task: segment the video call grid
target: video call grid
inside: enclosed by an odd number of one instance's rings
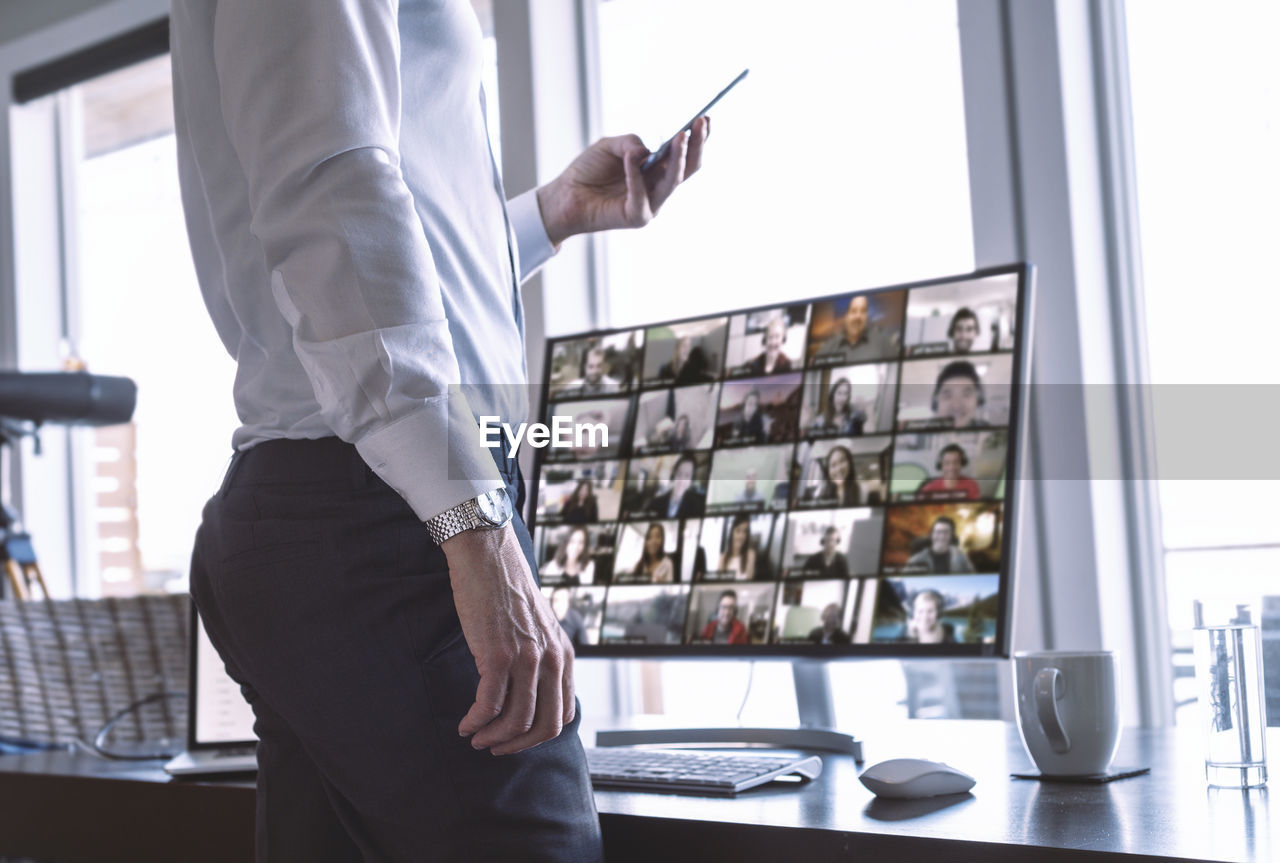
[[[781,549],[776,556],[782,562],[770,581],[713,579],[706,576],[713,572],[709,569],[686,583],[678,572],[670,583],[660,586],[677,588],[690,597],[697,590],[728,589],[736,585],[771,585],[768,644],[793,643],[775,640],[773,615],[778,607],[778,592],[787,589],[788,584],[819,580],[809,576],[792,576],[786,562],[789,520],[794,514],[853,508],[870,509],[882,513],[878,572],[855,575],[843,580],[845,587],[841,608],[841,621],[857,620],[864,599],[874,600],[876,592],[867,587],[894,579],[919,579],[925,577],[948,577],[942,573],[929,573],[886,569],[884,560],[891,521],[890,512],[922,505],[939,506],[938,502],[905,501],[895,500],[892,486],[898,439],[906,436],[947,433],[954,430],[943,428],[901,429],[898,421],[902,394],[902,373],[905,363],[915,359],[935,359],[960,356],[1012,355],[1017,347],[1016,340],[1002,347],[984,351],[949,352],[936,350],[909,354],[905,331],[908,324],[911,293],[931,286],[912,289],[894,289],[840,295],[808,301],[803,321],[805,337],[799,367],[748,375],[731,371],[727,359],[730,321],[738,317],[745,319],[751,314],[795,307],[764,306],[727,315],[711,315],[643,327],[606,331],[551,340],[547,346],[548,370],[556,347],[562,344],[604,339],[620,335],[643,332],[645,336],[635,362],[640,368],[639,380],[631,380],[622,398],[629,402],[621,452],[614,460],[619,461],[624,493],[631,481],[629,469],[636,457],[631,451],[638,401],[643,393],[672,391],[678,387],[669,379],[645,379],[647,352],[653,344],[650,333],[673,324],[687,324],[708,321],[723,321],[723,338],[719,345],[719,371],[709,383],[717,385],[716,412],[711,428],[719,430],[724,384],[800,374],[802,392],[810,373],[824,369],[841,369],[860,365],[893,364],[893,378],[880,386],[893,386],[892,422],[889,432],[862,437],[885,437],[890,441],[884,453],[890,468],[887,479],[881,472],[884,489],[882,501],[879,505],[855,504],[821,507],[798,507],[794,491],[789,493],[784,507],[748,511],[751,516],[768,515],[776,522],[770,534],[780,535]],[[813,310],[820,303],[878,294],[906,294],[896,338],[897,347],[892,356],[881,356],[858,361],[836,360],[825,363],[817,353],[810,357],[813,335]],[[699,521],[693,552],[701,551],[701,532],[708,519],[731,518],[741,510],[728,509],[690,519],[666,519],[647,513],[625,513],[620,510],[615,528],[613,572],[591,585],[604,591],[600,619],[607,620],[609,595],[614,587],[642,586],[615,582],[621,535],[627,525],[648,521],[678,521],[676,551],[683,564],[687,550],[683,547],[687,521]],[[794,461],[799,445],[824,439],[807,431],[797,415],[795,439],[789,443],[788,477],[795,475]],[[652,451],[646,455],[671,455],[683,452],[704,453],[710,456],[717,452],[761,445],[752,441],[742,444],[720,443],[695,450]],[[1004,527],[1003,497],[994,495],[967,499],[964,503],[995,504],[1000,530]],[[603,401],[599,396],[584,396],[576,399],[569,393],[547,398],[548,415],[553,405],[594,398]],[[583,463],[592,459],[579,459],[547,465],[538,453],[539,468]],[[1002,432],[1007,436],[1010,427],[1007,423],[999,426],[982,425],[982,432]],[[567,526],[543,517],[543,528]],[[562,585],[544,583],[548,595]],[[683,644],[690,644],[686,620]],[[712,460],[707,469],[706,480],[710,479],[714,464]],[[999,579],[999,564],[994,572],[985,572],[995,579]],[[694,612],[690,603],[686,608],[686,615]],[[841,319],[833,315],[838,328]],[[602,527],[609,522],[596,522]]]

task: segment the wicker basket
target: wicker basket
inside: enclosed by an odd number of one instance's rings
[[[0,600],[0,739],[62,744],[76,740],[89,741],[116,713],[152,694],[187,691],[189,599],[185,594],[87,600],[26,601]],[[113,740],[132,742],[184,738],[187,708],[185,699],[163,699],[122,719],[113,732]]]

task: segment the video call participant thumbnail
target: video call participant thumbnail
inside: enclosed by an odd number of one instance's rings
[[[891,466],[892,438],[886,436],[874,438],[834,439],[800,443],[797,447],[794,473],[802,477],[793,504],[797,508],[859,506],[882,503],[885,497],[884,478]]]
[[[996,429],[983,431],[905,434],[897,435],[894,446],[894,464],[891,481],[891,496],[894,501],[942,502],[1000,498],[1004,496],[1002,482],[1007,466],[1007,429]]]
[[[959,546],[958,534],[955,520],[946,515],[936,517],[931,524],[926,543],[908,559],[903,571],[925,571],[935,573],[970,573],[974,571],[968,556]]]
[[[547,584],[587,585],[607,581],[612,564],[617,527],[614,523],[588,525],[574,524],[558,526],[537,526],[533,543],[538,551],[540,581]]]
[[[756,445],[794,440],[796,436],[801,389],[801,374],[795,374],[768,378],[730,382],[723,385],[716,428],[716,446]]]
[[[613,578],[613,583],[673,583],[686,580],[682,561],[685,556],[685,548],[693,549],[697,542],[697,521],[685,523],[674,520],[632,522],[621,526],[618,537],[618,548]]]
[[[758,553],[752,541],[750,526],[750,517],[744,514],[739,514],[732,519],[727,543],[720,554],[716,571],[730,580],[741,581],[752,580],[755,576],[758,560]]]
[[[853,576],[875,575],[879,572],[884,518],[883,510],[879,508],[858,508],[795,512],[789,513],[787,520],[783,578],[820,578],[835,579]]]
[[[550,405],[546,424],[551,427],[555,417],[564,417],[569,429],[569,438],[573,445],[569,447],[548,446],[541,450],[547,462],[582,461],[597,459],[616,459],[629,453],[629,437],[634,408],[634,399],[627,397],[603,400],[558,402]],[[607,431],[607,436],[597,427],[602,425]]]
[[[976,480],[964,473],[970,464],[970,458],[964,447],[957,443],[949,443],[941,449],[936,465],[938,476],[922,483],[917,493],[917,499],[923,500],[934,499],[951,499],[974,500],[980,496],[980,489]]]
[[[695,481],[698,464],[697,458],[691,454],[685,453],[678,458],[672,469],[669,484],[650,501],[649,513],[656,518],[677,518],[684,519],[702,517],[705,509],[705,494]]]
[[[633,451],[638,454],[658,452],[677,452],[692,449],[703,449],[711,446],[714,435],[717,402],[720,394],[720,384],[714,383],[645,392],[639,397],[636,415]]]
[[[687,452],[630,459],[627,483],[624,489],[622,511],[624,519],[681,519],[701,517],[705,511],[706,499],[705,487],[711,461],[711,452]]]
[[[900,430],[963,429],[976,429],[1008,425],[1011,393],[1012,355],[977,356],[973,359],[918,360],[903,363],[898,410],[898,426]]]
[[[717,381],[722,376],[728,319],[722,317],[649,328],[646,333],[644,380],[646,386],[666,384],[681,386]]]
[[[773,375],[799,369],[803,364],[803,351],[808,309],[807,304],[736,315],[730,318],[726,365],[729,377]]]
[[[623,462],[615,460],[549,465],[543,468],[543,480],[539,485],[536,515],[538,524],[557,522],[578,524],[617,520],[625,477],[622,470]]]
[[[890,507],[888,515],[883,567],[883,571],[907,574],[916,573],[954,574],[998,571],[1001,552],[1000,546],[1002,537],[1001,506],[997,503],[963,503],[959,504],[927,504]]]
[[[872,294],[856,294],[846,299],[815,302],[810,332],[810,365],[840,365],[898,358],[901,350],[901,332],[903,323],[906,295],[902,290]]]
[[[864,602],[865,612],[860,611],[855,641],[877,643],[906,643],[940,645],[966,643],[989,643],[995,640],[998,605],[998,575],[962,575],[931,578],[880,579],[870,584],[872,591]]]
[[[744,512],[728,517],[703,519],[699,541],[701,555],[708,563],[700,578],[706,581],[735,581],[770,580],[777,577],[785,517],[777,514],[750,515]]]
[[[840,548],[841,539],[839,530],[833,526],[828,526],[823,532],[819,550],[808,556],[802,568],[794,570],[792,574],[827,579],[845,579],[851,576],[847,558]]]
[[[613,395],[628,391],[639,376],[639,359],[644,336],[641,330],[555,343],[552,350],[552,369],[549,392],[553,398],[579,398]]]
[[[687,630],[687,643],[738,645],[767,643],[776,591],[774,584],[740,584],[733,587],[714,585],[694,586],[691,596]]]
[[[615,585],[608,588],[601,634],[601,644],[650,645],[677,645],[682,642],[689,605],[689,587],[685,585]]]
[[[547,598],[563,630],[575,648],[599,644],[606,591],[605,587],[571,587],[562,585],[553,587],[544,587],[542,591]]]
[[[823,580],[819,581],[789,582],[782,585],[774,618],[773,643],[850,644],[851,638],[844,612],[845,600],[849,585],[847,581]]]
[[[921,356],[942,354],[968,354],[1013,349],[1015,336],[1017,277],[1011,274],[1000,274],[971,281],[910,289],[907,310],[906,343],[908,356]]]
[[[561,514],[564,521],[568,523],[580,523],[595,522],[599,520],[599,507],[592,480],[583,479],[577,482],[571,495],[561,506]]]
[[[574,381],[569,389],[579,396],[611,395],[617,393],[622,387],[622,381],[606,373],[606,355],[603,348],[593,347],[586,351],[582,366],[582,377]]]
[[[893,431],[893,410],[896,397],[897,364],[866,364],[847,367],[831,367],[813,370],[806,373],[800,421],[801,432],[806,436],[854,436]]]
[[[791,443],[759,447],[719,449],[713,452],[706,511],[711,514],[740,511],[757,512],[772,509],[786,509],[790,493],[789,478],[794,447]]]

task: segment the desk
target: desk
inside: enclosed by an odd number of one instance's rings
[[[971,795],[899,802],[877,800],[858,782],[856,768],[848,758],[826,755],[823,777],[803,788],[761,788],[730,799],[604,791],[596,793],[609,863],[644,863],[855,860],[1092,861],[1109,856],[1129,861],[1165,859],[1247,861],[1273,860],[1272,834],[1280,831],[1269,810],[1267,790],[1244,792],[1205,788],[1196,742],[1185,730],[1125,730],[1117,764],[1151,764],[1152,774],[1099,786],[1047,784],[1009,779],[1008,772],[1029,766],[1013,725],[984,721],[910,721],[882,731],[865,731],[868,763],[907,755],[946,761],[971,773],[979,781]],[[56,753],[0,758],[0,855],[25,855],[67,863],[107,860],[235,863],[251,860],[254,795],[250,783],[173,781],[153,767],[104,762],[87,755]],[[1272,753],[1280,753],[1280,736],[1271,736]]]

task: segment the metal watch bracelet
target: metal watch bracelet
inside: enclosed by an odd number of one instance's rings
[[[468,500],[435,516],[425,522],[427,528],[432,541],[438,545],[450,538],[466,530],[483,526],[483,522],[475,513],[475,504],[473,500]]]

